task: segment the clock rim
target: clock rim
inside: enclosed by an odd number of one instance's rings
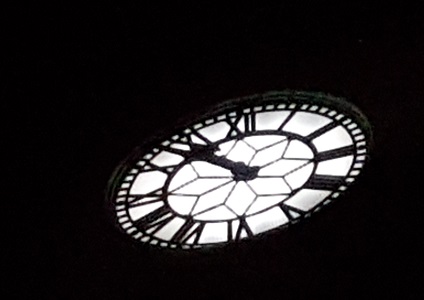
[[[361,169],[362,174],[364,171],[374,146],[371,126],[367,118],[359,108],[345,98],[341,97],[337,97],[327,93],[308,91],[291,90],[287,89],[282,91],[269,91],[227,100],[200,110],[196,113],[194,118],[189,112],[185,117],[176,120],[176,124],[173,129],[163,130],[159,130],[154,134],[147,138],[137,146],[123,159],[118,164],[113,171],[108,181],[105,193],[106,195],[106,206],[108,213],[114,222],[115,227],[122,233],[128,234],[121,226],[116,215],[116,206],[115,201],[117,191],[120,187],[122,179],[140,158],[140,153],[145,153],[152,149],[157,145],[190,126],[220,114],[236,110],[241,106],[245,107],[272,104],[272,102],[305,104],[322,106],[336,110],[338,114],[344,114],[357,123],[365,137],[367,151],[365,155],[364,165]],[[295,222],[291,221],[285,224],[272,229],[249,238],[236,241],[230,241],[213,244],[206,244],[184,250],[195,250],[222,247],[226,245],[243,243],[247,241],[255,240],[265,234],[267,235],[284,229],[291,225],[308,218],[315,212],[315,210],[307,213],[305,217],[300,217]],[[163,247],[140,242],[131,237],[130,239],[135,244],[139,246],[148,246],[163,249],[176,250],[169,247]],[[349,187],[356,183],[356,181],[345,185]],[[346,190],[340,193],[345,194]]]

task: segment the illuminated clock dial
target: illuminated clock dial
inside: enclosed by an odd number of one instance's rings
[[[228,102],[192,123],[148,147],[138,149],[118,168],[111,185],[111,199],[119,226],[128,234],[138,241],[170,248],[191,248],[218,245],[252,237],[296,222],[316,211],[336,198],[352,183],[360,172],[367,158],[370,135],[368,123],[363,115],[354,107],[341,99],[318,93],[296,92],[271,92]]]

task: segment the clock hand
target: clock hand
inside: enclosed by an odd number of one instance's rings
[[[248,166],[242,162],[235,162],[227,158],[222,156],[218,156],[214,153],[217,149],[217,147],[199,146],[192,150],[195,158],[200,159],[221,167],[231,171],[234,176],[235,180],[251,180],[257,177],[258,172],[261,167],[253,166]]]

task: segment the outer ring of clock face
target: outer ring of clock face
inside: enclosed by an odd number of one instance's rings
[[[150,145],[135,150],[126,161],[119,166],[111,181],[110,196],[117,222],[122,230],[139,242],[165,247],[187,249],[219,245],[251,238],[289,225],[311,215],[340,196],[360,173],[368,156],[370,139],[369,125],[365,118],[355,107],[341,99],[318,93],[283,91],[257,95],[227,102],[204,116]]]

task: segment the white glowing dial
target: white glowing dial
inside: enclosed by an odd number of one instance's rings
[[[114,198],[114,203],[119,224],[129,234],[139,241],[171,248],[189,248],[206,246],[240,240],[293,223],[315,211],[339,196],[360,172],[366,157],[368,144],[360,121],[355,114],[342,113],[332,106],[282,96],[278,99],[273,93],[268,101],[263,98],[254,105],[250,103],[220,110],[199,122],[188,126],[169,138],[165,139],[143,153],[133,162],[133,166],[125,171]]]

